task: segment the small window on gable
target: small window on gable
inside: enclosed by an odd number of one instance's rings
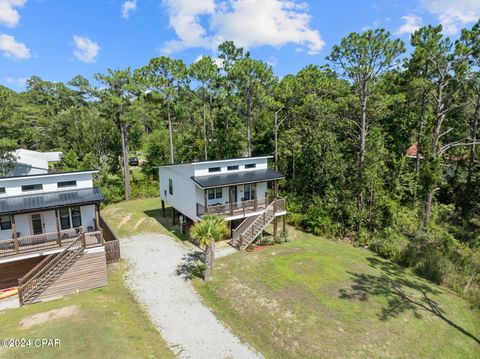
[[[211,167],[213,168],[209,168],[208,171],[210,173],[221,172],[221,167]]]
[[[11,218],[8,216],[3,216],[5,217],[0,217],[0,229],[3,230],[7,230],[12,229],[12,227]]]
[[[0,194],[5,194],[6,192],[5,187],[0,187]]]
[[[77,182],[74,180],[70,181],[67,181],[57,182],[57,188],[74,187],[75,187],[77,186]]]
[[[43,185],[41,184],[35,184],[31,185],[25,185],[21,186],[22,192],[26,192],[31,191],[41,190],[43,189]]]
[[[172,195],[173,195],[173,183],[172,179],[169,179],[169,194]]]
[[[239,169],[239,166],[237,165],[230,165],[232,166],[228,166],[227,169],[228,171],[237,170]]]
[[[250,164],[245,164],[245,169],[247,169],[256,168],[256,164],[254,163]]]

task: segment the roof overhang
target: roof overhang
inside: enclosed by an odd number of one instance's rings
[[[16,176],[10,176],[0,177],[0,181],[5,181],[22,179],[35,178],[40,178],[56,176],[64,176],[76,174],[93,174],[99,172],[98,170],[82,170],[80,171],[56,172],[47,173],[39,174],[26,175]]]
[[[233,185],[255,183],[281,179],[285,177],[280,172],[269,169],[261,169],[259,170],[253,170],[229,173],[225,173],[213,175],[197,176],[191,176],[192,179],[199,187],[204,189],[222,187]]]
[[[264,155],[266,156],[246,157],[242,157],[226,159],[216,160],[207,160],[190,162],[184,163],[168,164],[160,166],[157,166],[157,168],[170,167],[178,166],[193,165],[214,164],[231,162],[244,161],[254,160],[267,159],[267,160],[273,158],[273,156],[269,155]]]
[[[104,201],[103,193],[97,188],[85,188],[81,189],[33,194],[0,198],[0,215],[11,215],[25,213],[29,213],[67,207],[94,204],[96,204]]]

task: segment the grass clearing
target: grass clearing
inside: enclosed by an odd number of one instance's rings
[[[194,283],[199,292],[218,317],[231,327],[237,335],[250,343],[267,357],[274,358],[420,358],[471,358],[480,356],[480,324],[479,313],[471,310],[464,300],[444,288],[437,286],[390,262],[382,259],[367,250],[324,239],[289,228],[291,242],[252,253],[239,253],[216,260],[212,282],[206,283],[197,278]]]
[[[144,233],[161,233],[170,235],[182,241],[187,239],[186,235],[182,234],[179,225],[172,226],[172,207],[166,207],[165,213],[165,217],[162,216],[161,201],[159,197],[153,198],[131,200],[125,203],[125,201],[107,206],[101,210],[102,217],[106,220],[118,237],[122,238]]]
[[[0,338],[57,338],[61,340],[61,345],[57,348],[16,348],[0,349],[0,357],[5,358],[94,358],[111,359],[126,358],[175,358],[149,319],[124,284],[125,265],[121,263],[109,267],[109,283],[107,287],[85,291],[56,300],[40,303],[20,308],[0,311]]]

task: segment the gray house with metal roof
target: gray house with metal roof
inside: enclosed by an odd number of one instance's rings
[[[233,243],[242,248],[253,241],[269,223],[274,223],[274,235],[276,235],[277,217],[284,217],[286,213],[285,200],[278,196],[278,181],[284,177],[281,173],[268,168],[268,160],[271,156],[253,157],[188,163],[163,166],[159,167],[160,192],[163,208],[166,202],[173,207],[173,219],[175,223],[178,211],[182,223],[190,224],[198,221],[207,213],[212,213],[223,217],[230,227]],[[247,233],[249,238],[245,240]]]

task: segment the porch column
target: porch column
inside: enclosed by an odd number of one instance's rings
[[[162,216],[165,217],[165,204],[164,200],[161,200]]]
[[[19,242],[18,242],[16,226],[15,219],[14,215],[12,215],[11,217],[10,215],[12,225],[13,235],[15,250],[16,254],[19,254]]]
[[[233,214],[233,187],[230,186],[229,189],[229,196],[230,212],[231,217]]]
[[[208,212],[208,189],[205,189],[204,192],[204,213],[207,214]]]
[[[273,233],[274,231],[273,236],[275,241],[277,237],[277,231],[278,223],[277,219],[279,218],[275,216],[273,220]]]
[[[257,195],[256,190],[257,184],[255,184],[257,183],[253,184],[251,190],[251,195],[250,195],[251,197],[253,192],[254,195],[254,211],[257,211]]]
[[[278,180],[275,180],[274,183],[274,213],[278,212],[277,211],[277,207],[278,191]]]
[[[97,204],[96,207],[96,225],[97,229],[96,230],[101,232],[100,235],[100,241],[103,246],[104,242],[103,233],[103,228],[100,227],[100,204]]]
[[[57,235],[57,243],[60,247],[62,245],[61,242],[60,224],[59,221],[59,212],[58,208],[56,209],[55,210],[56,223]]]

